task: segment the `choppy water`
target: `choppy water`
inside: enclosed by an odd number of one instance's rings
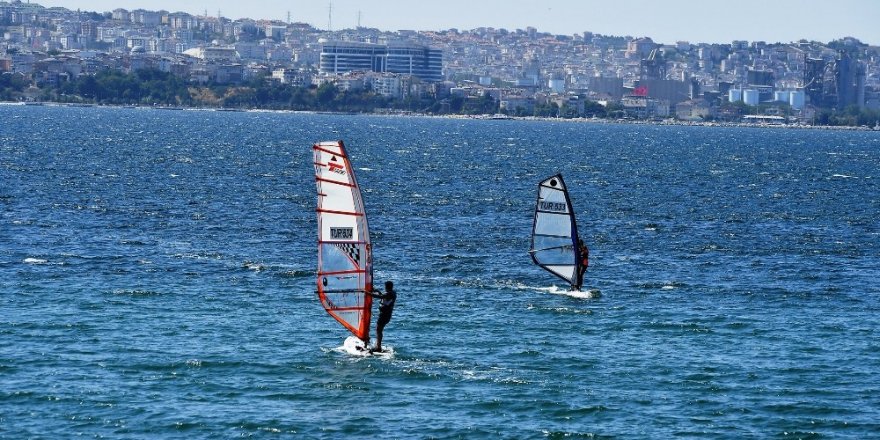
[[[244,436],[276,438],[292,432],[306,438],[867,438],[880,436],[880,270],[880,133],[614,125],[561,122],[489,121],[296,114],[0,106],[0,437],[217,438]],[[376,280],[394,279],[401,295],[385,340],[396,349],[393,359],[351,357],[336,351],[348,334],[322,310],[314,295],[316,223],[311,143],[344,138],[363,187],[374,241]],[[537,181],[558,171],[565,175],[592,258],[585,285],[602,293],[597,299],[568,296],[551,275],[534,266],[526,253]]]

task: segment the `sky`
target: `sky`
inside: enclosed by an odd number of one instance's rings
[[[403,30],[444,30],[452,28],[463,30],[485,27],[503,28],[511,30],[533,27],[539,31],[565,35],[579,34],[585,31],[606,35],[648,37],[659,43],[670,44],[680,41],[695,43],[728,43],[734,40],[777,42],[785,43],[804,39],[826,42],[850,36],[872,45],[880,45],[880,0],[620,0],[440,0],[431,2],[410,0],[286,0],[245,1],[241,0],[75,0],[31,0],[46,7],[61,6],[74,10],[105,12],[118,8],[178,11],[198,15],[222,16],[232,19],[244,18],[286,20],[289,12],[291,21],[308,23],[317,28],[337,30],[361,25],[388,31]]]

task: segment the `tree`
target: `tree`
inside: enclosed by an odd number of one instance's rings
[[[100,87],[94,76],[88,75],[76,82],[76,92],[83,97],[92,100],[97,100],[99,96],[105,94],[101,92]]]
[[[320,105],[325,106],[329,105],[335,98],[338,92],[338,88],[334,84],[330,83],[325,83],[318,87],[316,94],[317,100]]]

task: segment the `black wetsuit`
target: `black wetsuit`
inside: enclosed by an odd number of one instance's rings
[[[396,299],[396,292],[392,289],[380,296],[379,316],[377,322],[377,332],[381,332],[384,327],[391,319]]]

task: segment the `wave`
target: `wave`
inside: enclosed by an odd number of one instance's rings
[[[259,263],[248,261],[244,261],[246,262],[242,263],[242,268],[257,272],[261,272],[267,268],[267,266],[261,263]]]
[[[287,270],[280,272],[279,276],[283,278],[303,278],[308,277],[315,276],[315,270],[302,270],[290,269],[292,270]]]
[[[689,287],[687,283],[667,281],[665,282],[650,282],[638,284],[636,287],[647,290],[672,290]]]
[[[155,296],[160,296],[165,295],[165,293],[151,290],[137,289],[115,289],[110,292],[110,294],[118,296],[146,297]]]

